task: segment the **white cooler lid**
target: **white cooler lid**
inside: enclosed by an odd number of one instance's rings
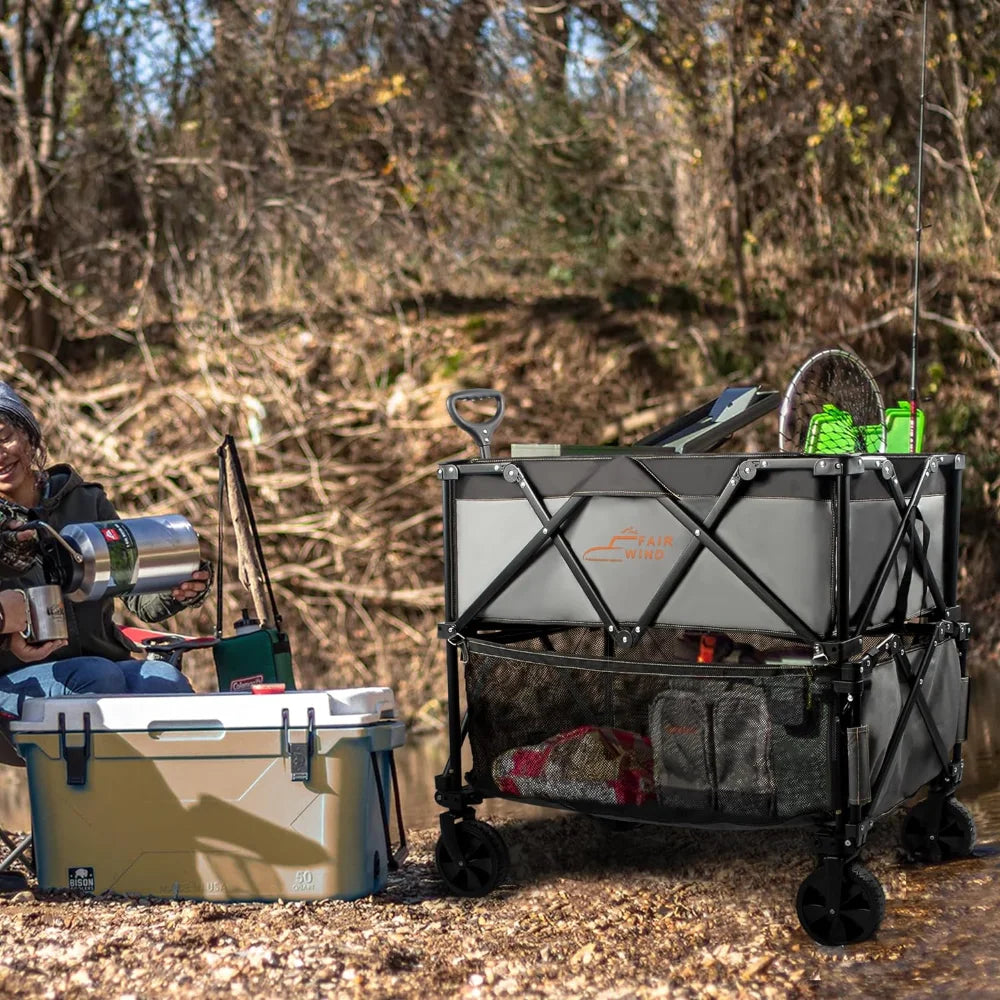
[[[59,730],[59,716],[63,714],[65,730],[83,730],[83,714],[88,713],[91,731],[144,731],[163,723],[173,727],[243,729],[281,728],[283,710],[287,708],[289,726],[300,728],[308,725],[308,709],[313,708],[316,727],[356,727],[395,718],[394,692],[388,688],[358,688],[354,689],[256,694],[249,692],[129,695],[77,696],[25,699],[22,719],[9,721],[12,733],[55,732]]]

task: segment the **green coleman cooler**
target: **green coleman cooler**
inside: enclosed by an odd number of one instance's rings
[[[283,684],[286,690],[294,690],[296,686],[293,673],[290,646],[287,634],[274,627],[263,627],[259,621],[249,618],[245,609],[243,618],[234,624],[234,635],[218,639],[213,648],[219,691],[246,691],[259,684]]]

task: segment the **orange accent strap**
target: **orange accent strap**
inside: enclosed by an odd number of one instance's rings
[[[700,637],[699,650],[696,663],[703,664],[713,663],[716,645],[716,636],[709,634],[704,634]]]

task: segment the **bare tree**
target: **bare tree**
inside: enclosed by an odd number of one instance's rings
[[[0,278],[6,286],[0,306],[0,319],[7,330],[16,333],[16,342],[36,358],[53,350],[59,337],[56,303],[60,291],[52,202],[53,191],[59,180],[58,163],[70,66],[84,36],[84,20],[93,0],[0,0]]]

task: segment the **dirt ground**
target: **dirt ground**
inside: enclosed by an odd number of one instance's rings
[[[794,910],[794,893],[813,863],[806,833],[722,833],[646,827],[626,832],[608,832],[586,817],[553,815],[550,819],[506,822],[501,827],[512,851],[511,883],[484,899],[462,900],[444,895],[432,862],[435,830],[414,833],[410,859],[380,895],[355,902],[228,904],[36,895],[28,891],[0,898],[0,996],[40,998],[252,997],[591,997],[764,998],[866,996],[1000,997],[1000,851],[987,841],[972,859],[937,868],[905,866],[896,849],[897,821],[887,819],[869,841],[868,863],[887,889],[887,917],[876,940],[848,949],[820,948],[801,932]]]

